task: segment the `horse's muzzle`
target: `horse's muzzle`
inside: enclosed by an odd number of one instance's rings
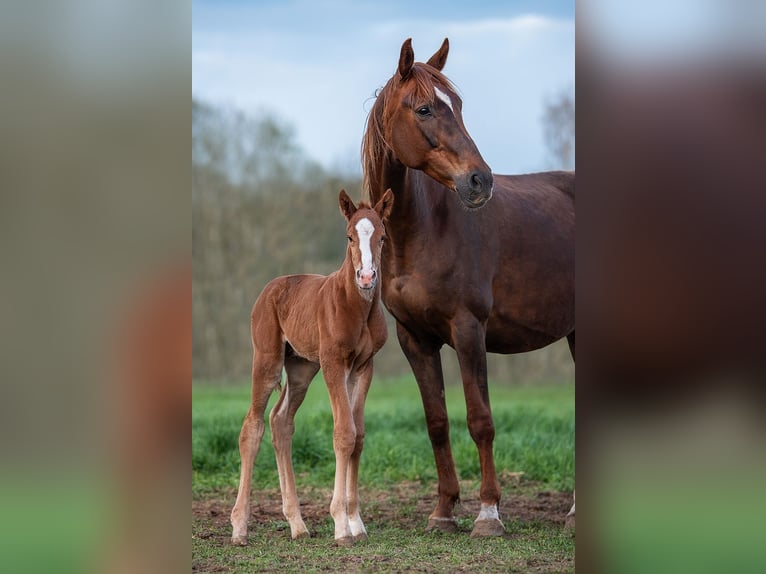
[[[471,209],[477,209],[482,207],[492,198],[493,184],[493,177],[491,172],[478,171],[470,172],[466,175],[456,179],[456,190],[461,201],[466,208]]]
[[[358,286],[362,289],[370,289],[374,288],[377,278],[377,273],[375,269],[368,271],[364,271],[360,269],[356,271],[356,279]]]

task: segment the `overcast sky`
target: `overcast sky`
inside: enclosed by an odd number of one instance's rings
[[[462,2],[391,0],[320,0],[194,1],[192,11],[192,95],[208,102],[233,105],[246,111],[273,113],[294,127],[298,142],[308,155],[330,168],[359,171],[359,149],[365,121],[374,93],[395,71],[402,42],[411,36],[417,62],[427,60],[447,36],[450,41],[450,54],[444,72],[456,84],[463,99],[464,122],[488,164],[496,173],[515,173],[550,168],[542,137],[541,118],[545,101],[574,88],[575,25],[573,1],[514,1],[510,0]]]

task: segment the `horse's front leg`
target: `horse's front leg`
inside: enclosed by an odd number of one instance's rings
[[[363,448],[365,434],[364,419],[364,408],[373,373],[373,362],[371,358],[365,364],[355,370],[348,379],[348,390],[351,401],[352,413],[356,431],[355,445],[350,458],[347,475],[347,494],[349,523],[354,541],[367,540],[367,534],[366,529],[360,515],[360,510],[358,488],[358,478],[360,461]]]
[[[481,510],[474,523],[471,537],[500,536],[505,533],[505,528],[499,518],[498,507],[500,496],[499,483],[497,479],[493,455],[493,444],[495,429],[491,412],[487,380],[486,339],[486,326],[470,315],[465,318],[458,318],[453,325],[453,344],[457,354],[461,372],[467,409],[467,421],[470,434],[478,449],[482,477],[480,492]]]
[[[442,367],[439,351],[440,345],[428,343],[418,339],[397,321],[397,333],[400,345],[412,369],[420,391],[424,409],[429,436],[434,454],[438,479],[438,488],[439,498],[435,509],[429,517],[427,530],[439,530],[447,532],[456,532],[457,524],[453,514],[454,506],[459,499],[459,487],[449,439],[449,423],[445,400]]]
[[[347,495],[347,474],[349,462],[356,445],[356,431],[351,409],[351,405],[346,383],[349,373],[348,367],[336,358],[323,358],[322,363],[323,372],[329,393],[334,422],[333,444],[336,458],[336,469],[333,495],[330,507],[330,511],[335,523],[335,541],[338,546],[349,546],[353,544],[353,537],[349,521]]]

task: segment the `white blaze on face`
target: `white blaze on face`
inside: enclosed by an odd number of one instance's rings
[[[434,87],[435,95],[446,104],[454,114],[454,109],[450,97],[444,92],[437,87]]]
[[[362,218],[357,223],[355,227],[358,234],[358,237],[362,261],[362,272],[372,272],[371,238],[374,232],[374,227],[370,220],[366,218]]]

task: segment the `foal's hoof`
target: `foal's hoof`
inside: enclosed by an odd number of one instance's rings
[[[365,532],[361,532],[361,533],[354,535],[353,538],[354,543],[364,542],[368,540],[368,536]]]
[[[352,547],[354,543],[354,538],[351,536],[347,536],[345,537],[339,538],[335,540],[335,544],[340,547]]]
[[[572,514],[571,515],[567,515],[565,520],[564,527],[565,530],[574,530],[575,528],[575,516],[576,515]]]
[[[470,537],[472,538],[493,537],[503,536],[505,533],[505,529],[503,524],[499,519],[493,518],[492,519],[488,519],[476,521]]]
[[[231,544],[233,545],[242,546],[246,546],[248,542],[247,539],[247,535],[242,535],[244,536],[233,536],[231,539]]]
[[[452,518],[430,517],[425,531],[428,532],[438,531],[448,533],[455,533],[458,529],[456,520]]]
[[[307,538],[310,538],[311,535],[310,535],[309,531],[305,530],[300,532],[299,532],[294,535],[291,535],[292,539],[295,540]]]

